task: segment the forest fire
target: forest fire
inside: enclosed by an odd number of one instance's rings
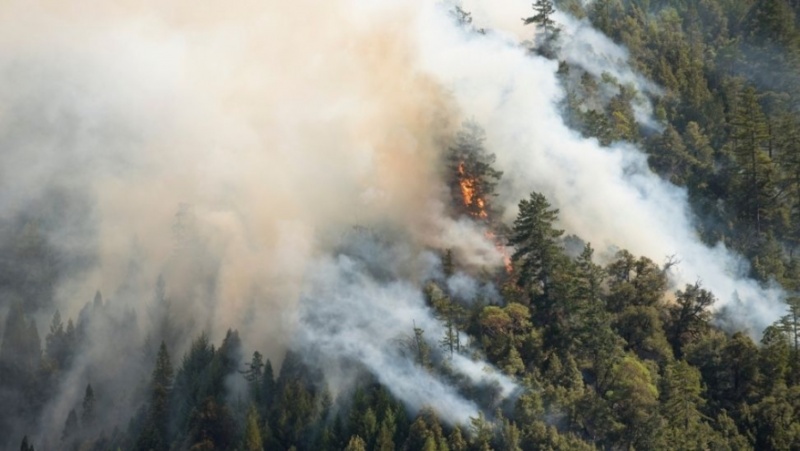
[[[475,178],[471,177],[466,174],[464,162],[460,162],[458,166],[459,180],[459,184],[464,204],[470,216],[476,217],[482,219],[488,218],[488,214],[486,210],[486,203],[482,196],[476,190],[477,181]]]
[[[502,256],[504,267],[507,274],[511,274],[513,270],[512,262],[511,261],[511,257],[508,251],[508,247],[499,239],[496,234],[488,230],[485,232],[485,236],[494,243],[496,248]]]
[[[464,206],[468,214],[474,218],[488,220],[489,216],[487,209],[487,204],[479,188],[482,181],[479,177],[470,177],[465,168],[465,164],[462,160],[458,165],[458,181]],[[502,255],[504,267],[507,273],[511,273],[513,269],[510,256],[506,246],[493,230],[486,230],[485,234],[486,238],[492,241],[497,249]]]

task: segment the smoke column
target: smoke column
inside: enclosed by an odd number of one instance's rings
[[[534,37],[518,18],[530,15],[530,1],[472,1],[464,6],[489,33],[482,36],[457,27],[449,13],[452,4],[421,0],[255,1],[225,2],[155,1],[78,2],[6,0],[0,10],[0,220],[13,221],[33,205],[52,205],[54,192],[92,206],[61,219],[75,227],[52,230],[48,239],[64,253],[85,252],[93,256],[91,268],[59,281],[56,303],[65,317],[75,317],[98,288],[119,308],[136,310],[139,339],[157,329],[148,319],[158,275],[163,275],[171,311],[188,338],[204,329],[217,339],[228,328],[239,328],[243,338],[275,359],[285,347],[312,348],[331,337],[329,356],[360,360],[412,407],[428,396],[440,396],[446,417],[459,422],[476,409],[441,381],[431,381],[432,392],[416,392],[409,384],[422,376],[417,369],[382,365],[388,341],[417,320],[433,334],[440,328],[420,302],[418,281],[378,280],[344,257],[330,256],[336,237],[355,224],[401,231],[403,245],[390,251],[418,256],[428,248],[452,247],[471,265],[500,266],[503,259],[474,223],[447,217],[440,162],[448,140],[465,118],[473,118],[486,129],[488,147],[505,173],[500,202],[507,206],[505,220],[513,220],[515,204],[532,190],[542,191],[561,212],[562,227],[604,250],[620,247],[657,260],[676,253],[681,261],[678,284],[700,279],[737,315],[735,320],[757,331],[777,317],[782,309],[779,290],[766,290],[740,275],[741,259],[721,247],[707,248],[695,234],[684,192],[651,174],[641,151],[621,143],[606,149],[567,128],[556,105],[565,95],[556,77],[557,64],[527,52],[518,42]],[[48,406],[42,428],[60,423],[81,393],[72,392],[95,372],[110,371],[101,362],[117,351],[105,348],[110,330],[92,330],[93,353],[74,368],[57,400]],[[369,318],[341,318],[355,335],[315,334],[308,311],[323,291],[330,294],[332,317],[358,309]],[[622,61],[623,52],[606,40],[589,47],[613,57],[573,61],[597,72],[604,64],[643,83]],[[396,321],[367,346],[355,331],[371,318],[390,315]],[[478,383],[483,372],[471,362],[461,362],[461,370]],[[574,32],[570,48],[582,48],[579,41],[598,37],[590,32]],[[508,394],[512,383],[495,378]],[[369,292],[382,302],[361,310],[371,301]],[[38,324],[47,324],[51,312],[43,312]]]
[[[544,193],[560,212],[562,227],[588,241],[601,250],[620,248],[660,261],[673,254],[682,262],[672,278],[679,287],[699,280],[720,299],[715,308],[726,308],[734,327],[746,328],[756,335],[784,312],[781,289],[762,287],[746,276],[746,262],[720,244],[711,248],[702,243],[694,228],[685,190],[664,181],[649,170],[645,155],[631,145],[620,143],[604,149],[593,139],[584,139],[565,125],[557,105],[564,95],[556,75],[557,63],[534,56],[518,45],[519,40],[532,38],[535,32],[513,19],[528,14],[529,2],[475,2],[476,22],[481,26],[499,29],[486,38],[479,35],[467,36],[452,28],[433,26],[441,12],[421,19],[419,44],[422,66],[451,88],[460,110],[469,112],[486,127],[488,148],[497,153],[497,167],[504,171],[508,220],[513,218],[515,204],[524,193],[534,190]],[[645,92],[655,93],[659,90],[625,65],[625,52],[606,39],[594,40],[595,33],[567,18],[567,61],[576,47],[596,53],[574,61],[590,72],[608,71],[637,84]],[[592,39],[591,43],[582,43],[581,39]]]

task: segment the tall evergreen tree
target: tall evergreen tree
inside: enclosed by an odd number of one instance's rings
[[[523,19],[523,23],[526,25],[533,23],[542,28],[546,39],[550,38],[557,29],[555,22],[552,17],[555,12],[555,7],[552,0],[535,0],[532,6],[535,12],[533,16]]]
[[[168,432],[168,426],[170,422],[169,400],[173,385],[173,369],[168,351],[165,342],[162,341],[156,359],[155,367],[152,373],[150,385],[150,395],[144,428],[140,434],[137,443],[137,449],[158,451],[167,450],[170,446]]]
[[[61,438],[62,441],[65,445],[65,447],[71,447],[70,445],[75,437],[78,435],[79,429],[78,417],[74,409],[71,409],[69,412],[62,431]]]
[[[668,308],[669,320],[667,333],[676,356],[681,357],[683,347],[690,341],[706,331],[710,326],[711,313],[708,309],[715,301],[713,294],[702,288],[699,282],[692,285],[686,285],[685,290],[677,292],[676,303]]]
[[[27,435],[25,436],[24,436],[20,446],[20,451],[35,451],[35,449],[33,445],[28,441],[28,439]]]
[[[790,371],[791,380],[794,385],[800,383],[800,297],[795,296],[787,298],[787,307],[788,313],[781,318],[780,323],[781,327],[788,335],[792,350],[791,354]]]
[[[91,384],[87,384],[82,404],[82,412],[81,416],[82,426],[84,429],[88,429],[92,427],[96,419],[95,402],[96,404],[95,397]]]
[[[248,411],[245,422],[244,441],[244,450],[249,451],[262,451],[264,448],[260,431],[259,422],[259,416],[257,411],[252,404]]]
[[[554,224],[558,217],[558,209],[552,209],[545,196],[539,193],[533,192],[528,199],[522,200],[519,204],[519,212],[514,222],[509,242],[515,249],[511,257],[512,263],[517,269],[517,284],[526,289],[528,295],[536,307],[548,314],[549,293],[556,272],[564,262],[564,257],[559,240],[564,231],[554,228]],[[547,322],[550,318],[545,316],[542,321]]]
[[[731,123],[732,131],[733,153],[740,167],[743,171],[739,180],[741,186],[737,201],[742,220],[760,237],[766,230],[773,210],[774,190],[774,175],[771,161],[765,150],[769,136],[766,119],[758,102],[755,89],[751,87],[743,89],[736,103]]]

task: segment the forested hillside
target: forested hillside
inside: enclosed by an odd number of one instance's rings
[[[431,81],[415,73],[407,84],[388,82],[412,60],[385,34],[365,47],[344,38],[334,44],[366,54],[380,82],[358,73],[352,75],[370,94],[332,106],[303,103],[297,110],[320,108],[310,133],[320,133],[326,151],[315,155],[333,166],[340,135],[373,133],[369,120],[347,129],[335,119],[353,106],[390,119],[372,144],[390,146],[391,153],[377,157],[385,172],[369,173],[411,198],[407,203],[377,190],[342,189],[348,197],[376,199],[381,209],[350,207],[340,217],[336,176],[315,169],[298,186],[322,187],[295,209],[286,207],[290,184],[278,172],[254,175],[255,196],[221,175],[224,194],[209,202],[220,206],[243,193],[256,199],[221,213],[182,203],[143,214],[173,213],[157,271],[137,235],[121,265],[103,267],[103,218],[91,204],[109,199],[124,222],[124,204],[141,198],[110,183],[91,196],[67,183],[53,187],[12,214],[0,216],[0,450],[345,450],[349,451],[686,450],[800,450],[800,0],[537,0],[518,14],[530,38],[513,44],[524,56],[554,70],[563,95],[554,97],[564,122],[584,141],[610,154],[620,149],[641,148],[650,169],[672,185],[691,213],[693,232],[715,257],[729,251],[742,256],[728,273],[782,299],[778,317],[738,291],[715,293],[700,275],[681,273],[683,255],[640,255],[621,246],[597,247],[561,219],[570,202],[556,199],[559,189],[515,193],[511,209],[504,200],[516,185],[507,181],[527,168],[498,164],[503,152],[488,125],[464,110],[451,118],[450,92],[418,110],[404,88],[434,91]],[[595,29],[626,51],[634,79],[588,69],[566,47],[576,24]],[[447,5],[447,20],[470,46],[497,38],[477,2]],[[316,208],[345,224],[307,242],[301,213]],[[198,179],[228,171],[227,158],[248,158],[247,152],[224,148],[198,170]],[[269,249],[275,264],[264,270],[257,262],[265,245],[253,237],[261,226],[290,244]],[[416,200],[435,195],[436,221],[396,219],[429,208]],[[253,124],[280,123],[282,132],[297,125],[281,115],[247,116]],[[167,154],[171,139],[155,152],[181,168],[192,153]],[[268,219],[237,222],[248,205],[262,205]],[[88,282],[113,289],[88,299],[74,299]],[[230,95],[214,122],[241,113]],[[0,149],[23,146],[12,132],[2,131]],[[358,157],[345,171],[354,173],[372,164],[371,157]],[[257,181],[268,176],[278,180],[274,198]],[[294,278],[297,265],[302,287],[282,290],[280,281]],[[109,171],[117,177],[129,163],[122,152]],[[133,165],[138,175],[161,167],[149,160]],[[391,98],[389,114],[369,98]],[[300,89],[290,95],[293,104],[313,95]],[[284,212],[289,218],[273,229],[268,220]],[[235,79],[246,87],[265,71]],[[103,135],[104,125],[92,124],[85,133]],[[407,148],[435,147],[431,154],[407,152]],[[625,222],[633,208],[609,214]],[[218,249],[238,249],[236,263]],[[84,141],[67,133],[62,146]],[[403,56],[384,65],[383,52]],[[220,240],[215,228],[237,230]],[[205,118],[189,115],[190,130]],[[158,227],[141,229],[144,242]],[[140,145],[141,137],[125,141],[123,147]],[[762,318],[770,318],[769,327],[754,329]],[[0,183],[8,196],[23,196]],[[240,125],[224,131],[246,134]],[[311,263],[295,263],[304,252]],[[335,124],[335,133],[316,123]]]

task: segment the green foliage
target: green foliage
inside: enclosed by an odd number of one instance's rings
[[[669,340],[677,357],[682,356],[682,350],[687,344],[705,334],[710,327],[711,312],[707,309],[714,304],[715,300],[713,294],[701,288],[700,283],[698,282],[692,285],[687,285],[684,290],[676,292],[676,299],[674,304],[668,307],[669,318],[667,327]]]
[[[549,57],[553,57],[554,53],[553,44],[559,33],[560,29],[556,24],[552,17],[555,12],[554,4],[552,0],[535,0],[532,6],[535,14],[527,18],[522,19],[524,25],[533,24],[538,28],[541,28],[544,40],[543,44],[539,49],[542,54]]]
[[[559,240],[564,231],[553,227],[558,215],[558,209],[552,209],[545,196],[539,193],[533,192],[528,199],[520,201],[518,215],[514,222],[509,242],[515,250],[511,257],[512,263],[516,267],[517,284],[526,289],[533,306],[537,308],[537,318],[539,323],[545,323],[552,319],[552,312],[549,308],[553,300],[548,297],[557,271],[564,262],[564,258]]]
[[[367,451],[366,445],[363,439],[357,435],[353,435],[350,439],[346,447],[345,446],[345,451]]]
[[[608,74],[597,76],[561,61],[558,73],[567,91],[563,104],[572,128],[608,147],[621,139],[644,147],[652,170],[685,189],[702,238],[710,245],[720,244],[744,254],[757,281],[782,285],[789,294],[785,315],[765,330],[758,345],[745,333],[717,329],[710,313],[716,296],[695,282],[671,294],[667,267],[624,250],[598,261],[590,244],[577,256],[558,226],[558,212],[543,194],[534,192],[522,201],[510,231],[501,221],[495,194],[502,174],[492,167],[496,157],[486,149],[486,134],[475,121],[465,122],[449,146],[442,165],[453,214],[476,220],[513,248],[511,273],[488,275],[460,264],[457,252],[440,250],[445,279],[461,271],[500,287],[501,299],[479,300],[468,306],[459,304],[441,280],[426,282],[423,294],[432,313],[442,322],[443,334],[432,338],[416,326],[401,338],[404,355],[475,401],[480,413],[465,426],[440,421],[433,407],[415,413],[392,396],[392,389],[366,374],[351,386],[328,391],[323,369],[308,365],[304,357],[289,351],[276,367],[258,351],[244,361],[243,344],[235,331],[229,331],[217,349],[205,334],[195,338],[174,370],[167,348],[177,349],[182,333],[170,322],[164,278],[157,282],[152,333],[162,345],[146,353],[154,368],[126,406],[99,378],[71,390],[85,395],[68,406],[58,449],[199,450],[203,449],[376,450],[665,449],[800,449],[800,283],[800,115],[800,36],[797,29],[799,2],[786,0],[649,0],[561,0],[558,9],[581,16],[628,49],[632,66],[664,89],[658,96],[639,92]],[[59,269],[58,256],[41,225],[31,219],[17,227],[15,245],[2,250],[13,265],[0,274],[7,309],[0,347],[0,403],[8,412],[0,426],[0,449],[17,445],[8,417],[29,428],[66,379],[62,378],[89,347],[86,325],[66,320],[55,310],[43,343],[31,313],[50,305]],[[470,353],[484,358],[524,388],[513,401],[499,402],[495,387],[469,387],[449,366]],[[553,1],[535,0],[533,15],[522,21],[537,28],[537,53],[556,58],[558,37]],[[195,235],[190,211],[182,206],[176,218],[176,252],[185,252]],[[127,431],[102,432],[112,403],[134,411]],[[634,107],[650,95],[657,126],[640,124]],[[453,18],[469,33],[479,32],[471,14],[457,5]],[[107,306],[99,294],[91,309]],[[19,449],[33,450],[26,435]]]
[[[243,449],[247,451],[262,451],[264,447],[259,426],[260,422],[258,412],[252,404],[248,411],[245,426]]]
[[[145,415],[144,426],[137,440],[136,448],[144,450],[169,450],[169,439],[167,427],[170,421],[170,397],[173,380],[173,369],[166,345],[162,340],[157,356],[155,367],[152,373],[149,390],[149,400]]]

